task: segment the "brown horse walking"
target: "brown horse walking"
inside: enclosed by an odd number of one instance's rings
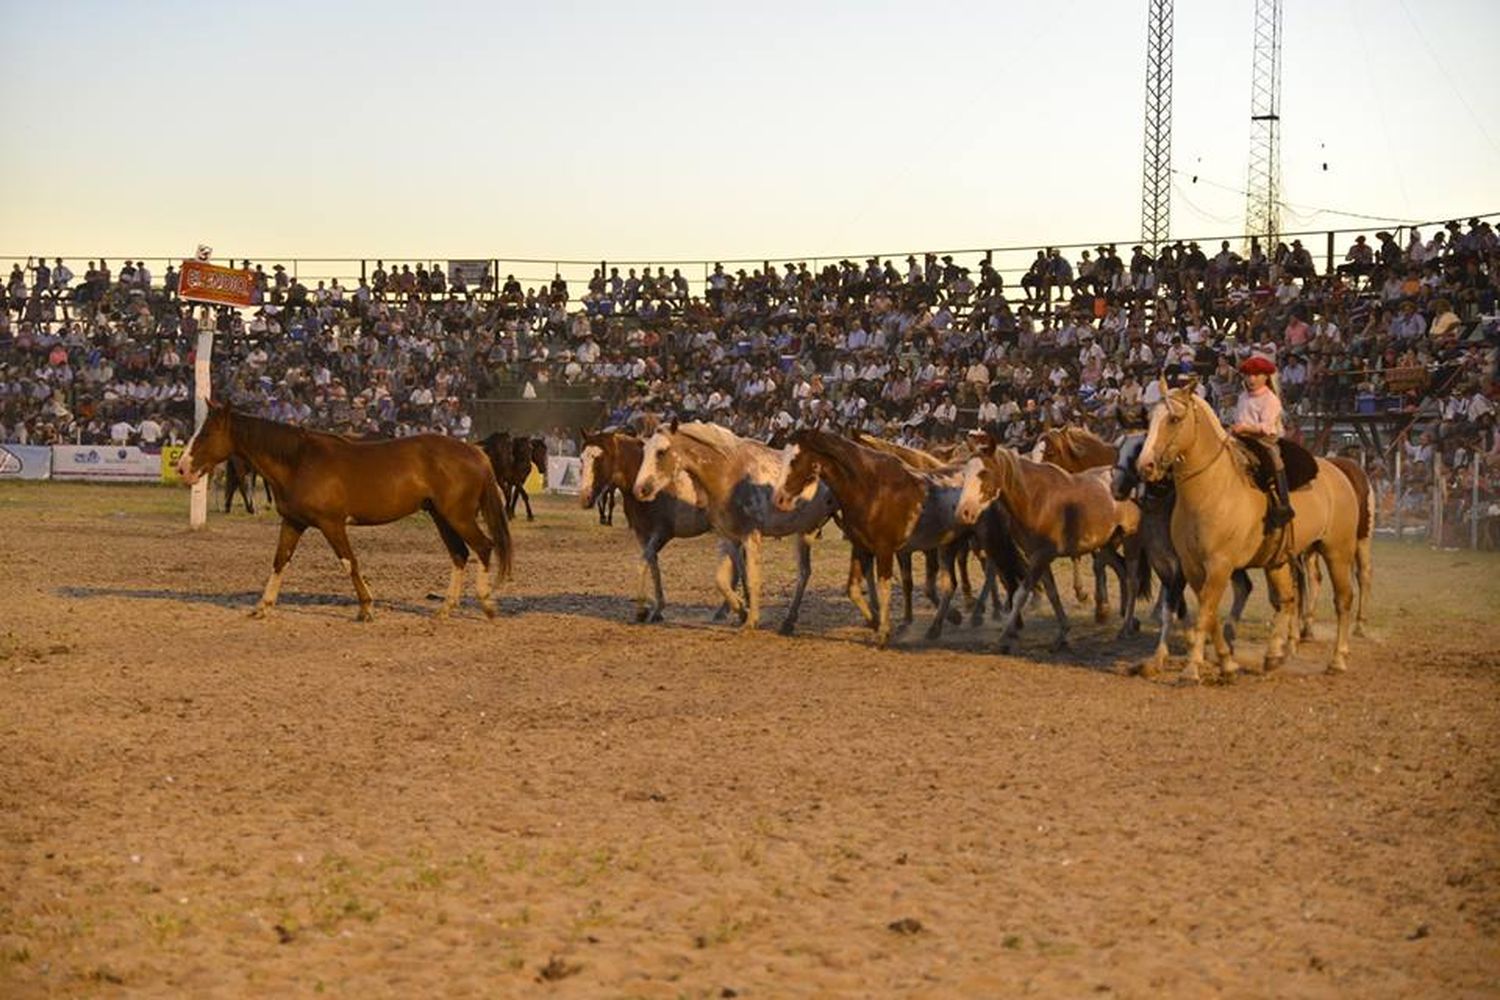
[[[1133,501],[1116,501],[1111,492],[1109,471],[1102,469],[1072,474],[1054,465],[1023,458],[984,435],[976,445],[976,455],[966,463],[958,515],[961,521],[973,525],[985,507],[997,501],[1005,506],[1028,564],[1027,574],[1009,614],[1001,640],[1001,652],[1008,652],[1019,618],[1037,583],[1041,581],[1053,606],[1059,629],[1053,649],[1066,648],[1068,623],[1051,570],[1051,561],[1060,556],[1077,557],[1101,550],[1117,572],[1124,572],[1112,544],[1137,530],[1141,513]]]
[[[938,637],[956,585],[954,570],[955,543],[969,533],[969,525],[958,523],[955,514],[961,480],[957,468],[920,472],[899,458],[821,430],[803,429],[792,435],[772,498],[779,509],[790,511],[804,492],[818,482],[825,483],[839,501],[841,525],[853,545],[873,556],[876,581],[877,614],[877,645],[885,647],[891,632],[889,594],[894,562],[898,554],[941,549],[943,562],[938,613],[928,633],[929,639]],[[864,600],[858,575],[851,572],[848,595],[869,621],[872,615]]]
[[[1332,582],[1338,614],[1338,633],[1327,670],[1337,673],[1347,669],[1352,588],[1350,573],[1357,545],[1360,503],[1348,478],[1326,459],[1317,459],[1318,475],[1303,487],[1290,490],[1295,517],[1286,528],[1268,533],[1264,526],[1269,500],[1252,478],[1250,452],[1224,429],[1214,411],[1189,387],[1170,390],[1163,384],[1163,399],[1152,408],[1149,433],[1136,465],[1148,482],[1173,477],[1178,492],[1171,517],[1171,536],[1189,585],[1198,597],[1197,617],[1191,635],[1189,660],[1181,679],[1192,684],[1199,681],[1205,642],[1211,640],[1225,678],[1240,670],[1220,625],[1218,606],[1232,570],[1242,567],[1264,567],[1276,612],[1263,667],[1272,671],[1284,661],[1287,642],[1292,639],[1297,597],[1290,562],[1301,552],[1314,551],[1324,556]]]
[[[1098,468],[1113,468],[1119,450],[1083,426],[1069,425],[1042,431],[1029,457],[1034,461],[1053,463],[1067,472],[1076,473]],[[1102,622],[1108,619],[1109,610],[1104,560],[1096,553],[1093,561],[1095,621]],[[1082,603],[1088,600],[1080,557],[1072,560],[1075,597]],[[1133,618],[1133,610],[1125,606],[1122,594],[1122,614],[1127,620],[1124,628],[1128,629]],[[1122,592],[1128,589],[1125,580],[1119,580]]]
[[[449,588],[436,616],[443,617],[459,603],[470,548],[476,553],[483,568],[476,575],[476,594],[487,617],[496,614],[492,593],[495,580],[508,577],[513,554],[500,491],[483,453],[472,445],[439,435],[422,435],[390,440],[363,442],[237,413],[228,406],[210,402],[209,414],[178,461],[178,473],[189,485],[233,454],[245,459],[269,482],[281,520],[280,536],[271,574],[252,616],[263,618],[276,603],[284,570],[307,527],[320,529],[349,573],[360,603],[358,621],[371,620],[373,600],[348,539],[346,525],[384,525],[424,508],[433,519],[453,561]],[[488,538],[477,522],[481,515],[489,531]]]
[[[1352,634],[1356,637],[1365,636],[1366,604],[1371,595],[1373,583],[1372,545],[1375,505],[1373,489],[1367,474],[1361,465],[1352,459],[1340,456],[1328,456],[1327,460],[1341,471],[1349,480],[1360,502],[1359,520],[1356,535],[1357,542],[1354,560],[1354,575],[1358,585]],[[1322,575],[1313,561],[1309,560],[1306,566],[1305,579],[1300,606],[1302,613],[1301,634],[1303,638],[1311,638]]]

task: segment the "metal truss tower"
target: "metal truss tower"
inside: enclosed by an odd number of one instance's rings
[[[1148,0],[1147,52],[1141,216],[1141,240],[1154,253],[1159,245],[1167,241],[1170,233],[1171,180],[1173,0]]]
[[[1281,174],[1280,143],[1282,0],[1256,0],[1252,78],[1251,122],[1247,187],[1246,234],[1262,238],[1262,248],[1268,256],[1273,252],[1280,229]]]

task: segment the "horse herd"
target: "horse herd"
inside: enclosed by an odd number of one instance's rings
[[[661,621],[666,604],[658,555],[670,540],[715,533],[719,540],[715,579],[723,602],[715,618],[734,615],[746,631],[759,627],[763,539],[793,537],[798,578],[779,631],[793,633],[811,573],[812,547],[831,520],[850,542],[846,593],[882,648],[892,636],[892,583],[900,569],[904,624],[912,621],[914,554],[927,558],[926,594],[937,607],[927,637],[963,619],[952,603],[956,590],[970,596],[969,559],[977,558],[984,580],[973,600],[973,622],[1002,613],[1001,651],[1010,649],[1034,591],[1044,590],[1057,620],[1056,649],[1067,646],[1069,623],[1052,570],[1055,558],[1072,558],[1078,597],[1085,598],[1081,558],[1093,560],[1095,618],[1108,617],[1106,575],[1118,577],[1123,635],[1139,628],[1134,606],[1158,579],[1156,652],[1141,670],[1152,675],[1165,663],[1171,621],[1187,615],[1186,588],[1198,597],[1183,680],[1198,682],[1209,644],[1225,677],[1240,671],[1218,605],[1227,586],[1235,591],[1230,620],[1236,622],[1252,589],[1246,569],[1263,568],[1275,614],[1262,670],[1274,670],[1310,629],[1321,560],[1331,582],[1338,622],[1327,670],[1347,669],[1350,633],[1362,624],[1370,583],[1371,492],[1356,463],[1301,454],[1301,474],[1291,494],[1296,517],[1286,529],[1266,529],[1267,497],[1257,481],[1259,455],[1229,434],[1193,388],[1165,389],[1146,431],[1112,446],[1079,427],[1048,431],[1027,456],[973,433],[965,453],[919,451],[856,433],[804,427],[773,444],[740,437],[714,423],[671,423],[638,435],[610,429],[582,436],[580,505],[601,508],[618,492],[641,552],[636,615],[640,621]],[[437,614],[446,615],[460,600],[470,551],[479,559],[475,588],[482,610],[494,617],[493,585],[508,573],[513,552],[505,508],[528,502],[523,485],[531,468],[546,468],[540,440],[493,435],[481,449],[438,435],[364,442],[250,417],[215,403],[178,463],[183,480],[192,482],[232,456],[255,468],[270,487],[283,522],[272,571],[254,614],[262,616],[275,604],[285,566],[307,526],[320,529],[350,573],[363,619],[371,617],[371,600],[348,542],[346,524],[382,524],[424,509],[432,517],[453,561],[449,588]],[[1356,572],[1360,607],[1353,613]]]

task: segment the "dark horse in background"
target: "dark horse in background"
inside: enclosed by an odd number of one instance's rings
[[[476,574],[476,594],[486,615],[494,618],[493,583],[509,575],[512,557],[511,539],[499,488],[481,450],[443,435],[417,435],[393,440],[361,441],[246,415],[211,400],[207,417],[178,461],[178,473],[190,485],[232,455],[249,462],[270,485],[282,523],[271,575],[252,616],[264,617],[277,600],[283,572],[306,528],[315,527],[323,533],[350,575],[359,600],[358,620],[371,620],[373,599],[362,576],[347,534],[347,525],[383,525],[424,509],[433,519],[452,560],[450,586],[436,616],[443,617],[459,603],[470,549],[476,553],[483,568]],[[479,527],[482,516],[489,535]]]
[[[230,455],[225,464],[224,495],[224,513],[231,513],[236,494],[240,495],[245,511],[251,514],[255,514],[254,494],[257,483],[263,488],[267,504],[274,502],[269,482],[261,478],[249,462],[235,455]]]
[[[479,444],[490,461],[495,476],[506,498],[507,513],[514,518],[518,501],[525,504],[527,521],[535,520],[525,485],[533,467],[545,478],[547,470],[547,453],[544,439],[510,435],[504,431],[492,433]]]

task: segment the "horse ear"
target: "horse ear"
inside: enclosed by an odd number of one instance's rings
[[[1199,377],[1195,374],[1184,383],[1183,387],[1188,394],[1195,394],[1199,383]]]
[[[1164,375],[1159,377],[1159,384],[1161,393],[1163,397],[1167,396],[1170,391],[1170,387]]]
[[[669,430],[674,434],[679,431],[680,423],[679,419],[674,415],[669,424]]]

